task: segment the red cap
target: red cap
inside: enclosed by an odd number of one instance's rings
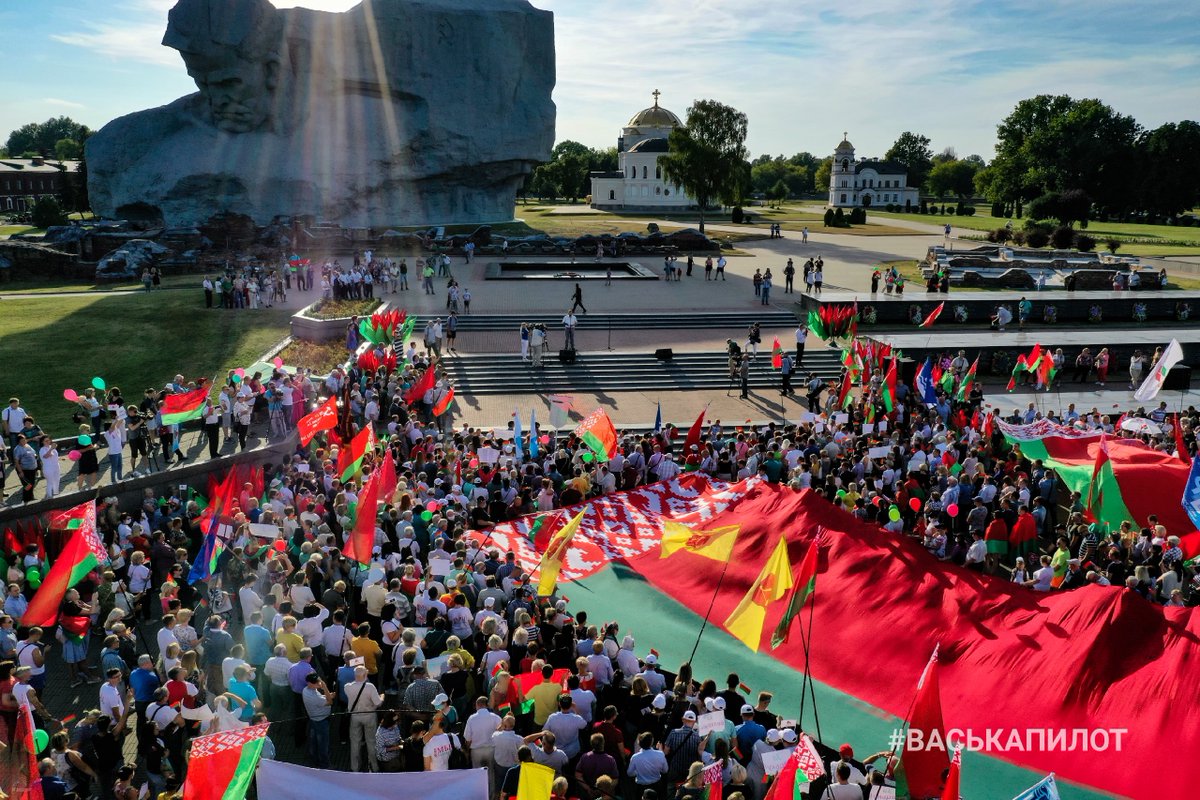
[[[839,754],[845,757],[853,757],[853,750],[852,746],[848,743],[843,743],[839,748]]]

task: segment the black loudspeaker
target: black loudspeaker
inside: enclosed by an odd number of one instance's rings
[[[662,348],[655,351],[655,358],[661,361],[669,361],[673,359],[673,352],[671,348]]]
[[[572,348],[570,349],[563,349],[559,351],[559,361],[565,364],[574,364],[576,361],[576,350]]]
[[[1164,380],[1162,389],[1171,390],[1190,391],[1190,386],[1192,367],[1181,363],[1173,366],[1168,373]]]

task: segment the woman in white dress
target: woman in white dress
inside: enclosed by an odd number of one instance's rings
[[[50,498],[55,496],[60,492],[61,468],[58,452],[51,437],[44,434],[40,439],[39,456],[41,463],[43,476],[45,480],[45,497]]]

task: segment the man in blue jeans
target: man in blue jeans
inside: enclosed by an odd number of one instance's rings
[[[329,754],[330,750],[330,720],[335,693],[327,688],[326,683],[313,671],[306,677],[306,685],[302,694],[303,703],[308,720],[307,752],[312,762],[317,768],[326,769],[330,764]]]

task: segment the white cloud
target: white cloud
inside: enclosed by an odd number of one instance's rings
[[[83,109],[87,107],[85,104],[59,98],[50,97],[42,99],[42,102],[47,105],[78,109]]]

